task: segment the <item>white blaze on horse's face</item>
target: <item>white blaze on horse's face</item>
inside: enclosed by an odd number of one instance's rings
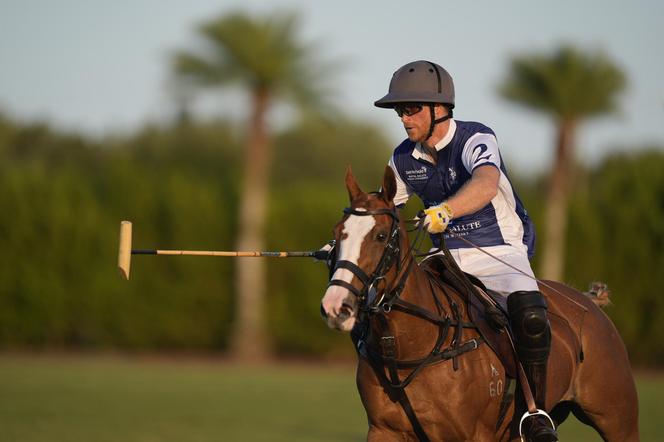
[[[357,297],[344,287],[333,285],[328,288],[322,300],[322,305],[327,317],[328,327],[348,332],[353,328],[357,314]],[[362,245],[366,236],[374,227],[376,222],[373,216],[364,216],[350,215],[344,223],[341,239],[338,245],[337,260],[349,261],[358,265]],[[339,268],[333,274],[332,279],[338,279],[350,283],[354,276],[349,269]],[[355,209],[362,212],[362,209]]]

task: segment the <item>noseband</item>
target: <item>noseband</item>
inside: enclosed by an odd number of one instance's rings
[[[347,260],[339,260],[333,268],[332,275],[339,269],[347,269],[362,282],[362,288],[360,289],[345,281],[338,279],[330,279],[328,286],[340,286],[345,288],[357,297],[360,310],[365,312],[376,311],[381,308],[386,312],[390,311],[392,303],[400,294],[406,279],[405,275],[395,289],[391,290],[383,289],[381,298],[377,299],[378,287],[381,281],[385,282],[385,278],[390,269],[396,264],[397,275],[401,268],[399,234],[399,219],[395,208],[391,209],[381,209],[361,211],[351,208],[346,208],[342,211],[347,215],[366,216],[387,215],[391,217],[392,221],[389,237],[380,260],[370,276],[357,265]]]

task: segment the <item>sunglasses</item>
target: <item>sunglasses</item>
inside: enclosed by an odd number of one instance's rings
[[[423,109],[423,105],[414,103],[408,103],[404,104],[399,104],[394,107],[394,109],[399,117],[402,117],[403,115],[410,116],[415,115]]]

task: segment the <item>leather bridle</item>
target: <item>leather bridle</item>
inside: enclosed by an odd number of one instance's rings
[[[404,264],[401,260],[401,251],[399,233],[399,219],[396,208],[386,208],[371,210],[360,210],[352,208],[346,208],[342,211],[347,215],[366,216],[373,216],[386,215],[391,217],[391,227],[383,253],[374,271],[369,275],[356,264],[346,260],[337,260],[331,275],[333,276],[337,269],[345,269],[349,271],[363,284],[360,290],[348,282],[338,279],[330,279],[328,286],[340,286],[345,288],[357,297],[360,313],[374,312],[381,310],[389,312],[393,303],[399,296],[404,287],[407,276],[414,261],[410,253],[405,254],[404,261],[410,257],[411,261],[406,270],[402,275],[399,282],[392,289],[388,290],[386,276],[392,267],[396,265],[397,278]],[[384,288],[379,293],[381,282]]]

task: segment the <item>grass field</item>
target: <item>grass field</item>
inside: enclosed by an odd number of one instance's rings
[[[291,441],[365,441],[366,425],[364,412],[355,388],[353,367],[347,366],[312,364],[296,364],[244,367],[213,360],[173,360],[148,358],[0,355],[0,442],[116,442]],[[641,411],[642,441],[664,441],[664,430],[659,425],[664,417],[664,376],[638,376]],[[599,437],[591,430],[571,418],[560,429],[561,441],[600,441]]]

